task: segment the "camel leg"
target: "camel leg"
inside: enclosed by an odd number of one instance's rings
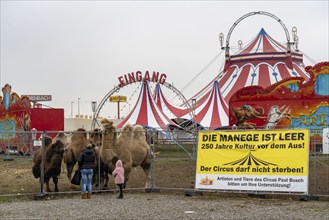
[[[103,180],[103,189],[108,189],[109,177],[109,166],[105,164],[104,165]]]
[[[109,175],[105,175],[105,181],[104,182],[103,189],[109,189]]]
[[[147,188],[150,187],[151,181],[150,172],[151,164],[149,163],[143,163],[139,166],[141,166],[146,176],[146,183],[145,187]]]
[[[74,166],[76,162],[77,161],[71,162],[73,161],[68,161],[66,162],[67,176],[69,181],[71,181],[73,170]],[[76,189],[75,185],[71,184],[71,189],[75,190]]]
[[[125,181],[123,185],[123,188],[126,188],[126,185],[129,179],[129,175],[132,169],[132,163],[130,162],[125,164],[124,165],[124,171]]]
[[[49,183],[50,177],[46,177],[45,176],[44,181],[46,184],[46,191],[48,192],[52,192],[49,186]]]
[[[53,182],[55,186],[54,192],[55,190],[55,192],[59,192],[58,187],[58,177],[57,176],[53,176]]]
[[[67,176],[70,181],[71,179],[73,170],[74,164],[73,165],[68,163],[66,164],[67,172]]]

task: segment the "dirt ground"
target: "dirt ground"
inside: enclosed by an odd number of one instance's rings
[[[188,158],[166,158],[157,157],[153,165],[152,178],[153,188],[160,189],[161,192],[174,191],[180,192],[193,191],[195,182],[195,178],[196,162]],[[33,160],[26,158],[15,158],[11,161],[7,161],[5,156],[0,156],[0,196],[11,195],[32,195],[40,192],[40,185],[39,180],[34,178],[31,171]],[[310,159],[309,192],[309,194],[329,197],[329,158],[327,157],[314,160]],[[142,169],[140,167],[136,167],[131,171],[130,179],[127,184],[127,189],[144,189],[145,183],[145,176]],[[63,163],[62,169],[62,173],[59,178],[59,188],[60,192],[72,192],[71,186],[66,174],[66,170]],[[111,191],[116,188],[111,175],[109,187]],[[94,191],[98,191],[98,187],[94,187]],[[50,186],[53,190],[53,183],[51,182]],[[79,191],[80,187],[78,186],[76,190]]]

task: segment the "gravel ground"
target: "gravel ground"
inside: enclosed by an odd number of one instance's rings
[[[287,199],[274,199],[246,197],[247,198],[237,198],[217,196],[193,196],[191,197],[183,195],[152,193],[124,193],[124,199],[116,199],[116,194],[111,193],[109,194],[93,194],[91,200],[82,200],[78,194],[71,197],[20,202],[0,203],[0,219],[144,219],[203,219],[207,220],[214,219],[311,219],[329,219],[329,201],[303,201]]]

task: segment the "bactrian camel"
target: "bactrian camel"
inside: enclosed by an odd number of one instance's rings
[[[61,167],[64,151],[64,149],[68,142],[68,136],[63,132],[59,132],[56,137],[52,138],[48,136],[43,137],[44,139],[44,181],[46,184],[46,191],[51,192],[49,185],[50,178],[52,178],[55,186],[54,189],[55,192],[58,192],[58,177],[61,172]],[[32,172],[35,178],[40,178],[41,176],[42,152],[42,148],[39,148],[34,156],[33,161],[34,163],[32,168]]]
[[[123,127],[119,136],[115,126],[112,121],[106,119],[101,120],[102,131],[102,135],[101,156],[103,160],[106,164],[114,164],[118,159],[122,160],[125,173],[125,185],[129,179],[129,175],[133,167],[141,166],[145,173],[147,179],[146,182],[146,187],[149,187],[150,183],[150,177],[151,155],[151,149],[146,140],[145,132],[143,127],[139,125],[135,126],[128,124]]]

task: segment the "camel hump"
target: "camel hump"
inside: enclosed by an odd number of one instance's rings
[[[134,138],[139,139],[144,139],[146,138],[145,131],[143,127],[144,126],[136,125],[134,128]]]
[[[129,124],[124,125],[123,128],[122,128],[119,136],[120,140],[132,140],[133,134],[134,126],[128,123]]]
[[[82,128],[79,128],[75,131],[74,131],[71,137],[71,141],[74,141],[82,139],[80,138],[87,139],[87,134],[86,129]]]
[[[134,126],[128,123],[129,124],[127,124],[122,128],[122,132],[132,132],[134,130]]]
[[[57,135],[56,135],[54,139],[58,138],[61,139],[66,137],[65,133],[63,131],[59,131]]]

